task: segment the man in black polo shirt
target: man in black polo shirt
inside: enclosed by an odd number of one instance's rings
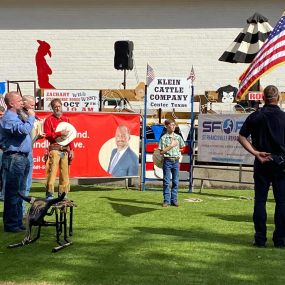
[[[265,104],[260,111],[256,111],[248,116],[240,131],[238,140],[243,147],[255,157],[254,168],[254,182],[255,186],[254,209],[253,218],[255,230],[254,241],[254,246],[261,247],[265,247],[267,239],[266,234],[266,220],[267,216],[266,209],[266,202],[270,185],[271,183],[275,200],[275,212],[274,216],[275,228],[272,239],[275,247],[285,247],[285,174],[279,166],[273,162],[271,154],[282,154],[282,148],[285,144],[285,113],[278,107],[279,95],[278,89],[274,85],[269,85],[264,90],[263,100]],[[247,138],[251,135],[251,143]]]

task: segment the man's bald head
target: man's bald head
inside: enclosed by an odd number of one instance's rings
[[[13,92],[8,92],[5,96],[4,101],[5,99],[5,104],[7,105],[7,109],[9,109],[15,112],[17,112],[17,110],[21,110],[23,107],[23,102],[22,97],[18,92],[12,91]]]
[[[128,147],[129,142],[130,138],[130,131],[128,127],[124,125],[121,125],[117,127],[115,136],[117,148],[120,150],[121,150]]]

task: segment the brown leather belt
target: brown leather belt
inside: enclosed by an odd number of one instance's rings
[[[55,150],[60,151],[68,151],[66,152],[70,151],[70,147],[68,146],[54,145],[50,145],[49,147],[49,151]]]
[[[163,158],[174,162],[175,161],[179,160],[180,157],[165,157]]]
[[[5,151],[4,154],[9,155],[14,155],[14,154],[27,157],[29,154],[29,153],[20,152],[14,151]]]

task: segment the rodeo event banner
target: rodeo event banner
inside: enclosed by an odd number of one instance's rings
[[[59,98],[62,102],[62,108],[63,112],[95,112],[99,111],[99,90],[71,90],[49,89],[44,89],[43,97],[44,105],[44,111],[51,111],[50,102],[52,100],[55,98]]]
[[[248,114],[215,115],[211,114],[200,114],[198,120],[198,161],[237,164],[244,164],[253,165],[254,157],[250,154],[241,146],[237,140],[240,130]]]
[[[174,78],[164,77],[162,78],[155,78],[151,83],[147,89],[147,109],[156,109],[161,108],[165,111],[173,110],[174,109],[178,111],[189,111],[191,107],[191,93],[190,82],[185,78]]]
[[[112,113],[71,113],[65,112],[64,116],[68,117],[71,123],[77,131],[77,136],[74,141],[74,152],[75,156],[70,168],[70,177],[77,178],[93,178],[132,176],[138,176],[140,133],[140,114]],[[34,161],[33,178],[38,179],[46,178],[45,170],[44,157],[45,152],[48,146],[48,141],[44,139],[40,139],[34,143],[33,152]],[[117,144],[121,142],[121,136],[120,131],[128,129],[129,135],[125,141],[128,147],[124,154],[119,158],[113,172],[110,169],[111,162],[114,163]],[[37,112],[36,115],[40,118],[44,120],[51,112]],[[132,164],[129,168],[128,166],[131,161]],[[128,171],[132,168],[132,172]],[[128,153],[127,159],[125,158]]]

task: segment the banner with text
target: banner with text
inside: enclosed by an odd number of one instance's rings
[[[77,136],[74,142],[74,152],[75,156],[70,168],[70,177],[79,178],[90,177],[98,178],[103,177],[138,176],[138,164],[140,137],[140,114],[112,113],[63,113],[70,119],[70,123],[77,129]],[[45,172],[44,155],[48,145],[48,141],[44,139],[34,142],[33,153],[34,161],[33,174],[33,178],[46,178]],[[112,173],[109,169],[113,156],[120,145],[126,145],[125,150],[117,162],[116,171]],[[43,112],[37,112],[36,114],[40,119],[44,119],[51,113]],[[118,127],[123,129],[118,131]]]
[[[59,98],[62,102],[62,106],[63,112],[95,112],[99,111],[99,90],[74,90],[44,89],[43,93],[44,109],[46,111],[51,111],[50,102],[55,98]]]
[[[151,83],[147,89],[147,109],[156,109],[161,108],[165,111],[174,109],[178,111],[190,111],[191,105],[191,91],[190,82],[185,78],[176,78],[163,77],[159,78],[155,78]]]
[[[198,161],[213,162],[235,164],[246,164],[253,165],[254,157],[250,154],[241,146],[237,140],[240,130],[248,114],[215,115],[211,114],[200,114],[198,120]]]

